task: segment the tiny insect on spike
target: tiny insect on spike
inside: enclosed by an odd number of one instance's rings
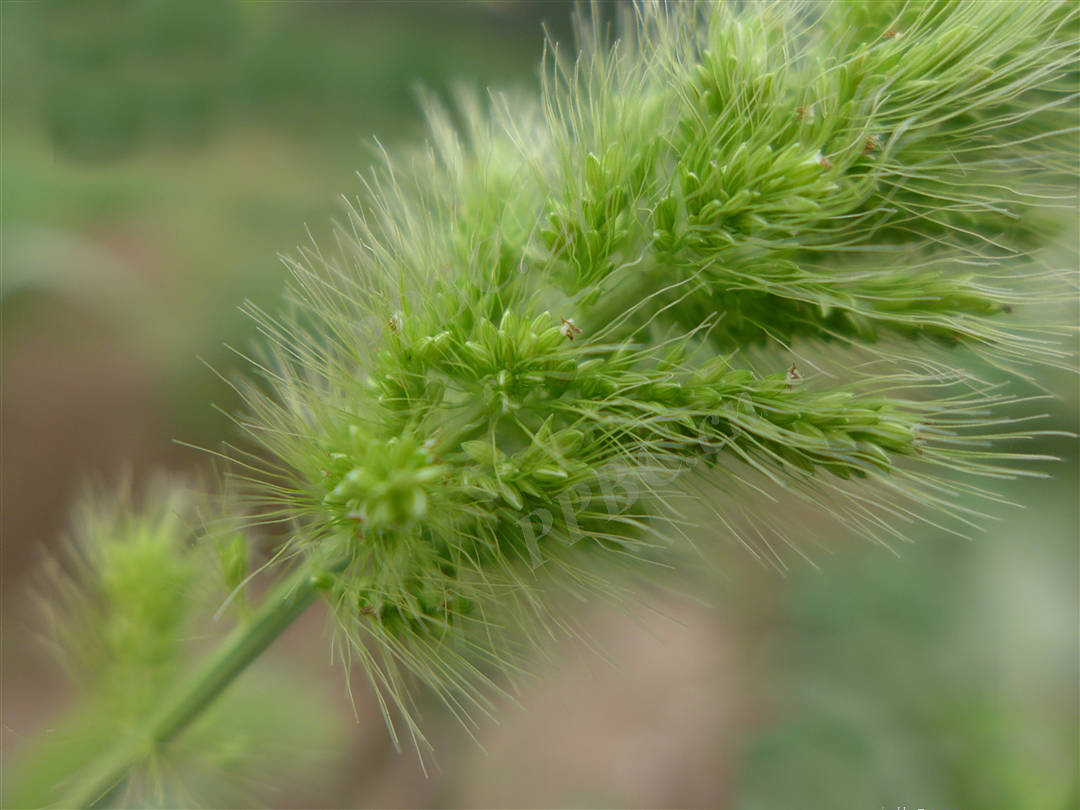
[[[883,37],[887,39],[898,40],[904,37],[903,32],[896,28],[891,28],[884,33]]]
[[[824,154],[818,153],[818,162],[820,166],[827,169],[834,168],[835,164],[826,156]]]
[[[795,114],[796,120],[811,124],[815,122],[815,111],[813,105],[801,105],[796,107]]]
[[[581,334],[582,330],[576,325],[572,319],[561,318],[560,333],[572,342],[574,339],[575,335]]]
[[[880,139],[876,136],[872,135],[866,138],[862,151],[862,155],[868,155],[880,150],[882,147]]]
[[[802,375],[798,371],[796,362],[793,362],[791,366],[786,373],[786,386],[788,390],[792,390],[795,382],[802,379]]]

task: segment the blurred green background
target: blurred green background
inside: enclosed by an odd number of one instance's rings
[[[544,22],[554,37],[570,45],[570,4],[554,2],[97,2],[0,2],[2,121],[0,212],[3,335],[2,424],[2,747],[6,775],[18,769],[20,747],[49,730],[70,702],[70,689],[45,649],[29,589],[44,549],[55,547],[82,481],[132,472],[137,481],[160,467],[187,473],[207,468],[209,457],[172,442],[173,438],[212,448],[231,435],[226,413],[237,406],[231,392],[198,358],[227,375],[243,367],[224,345],[248,346],[255,330],[236,308],[247,297],[272,311],[286,277],[277,256],[312,237],[326,240],[342,194],[353,196],[374,154],[373,135],[386,145],[419,143],[425,130],[414,90],[419,85],[445,96],[455,81],[481,87],[535,89]],[[735,808],[1069,808],[1078,806],[1078,483],[1076,439],[1048,438],[1031,450],[1059,456],[1052,479],[1006,484],[1004,493],[1027,509],[1000,509],[988,531],[967,542],[926,530],[897,557],[852,538],[837,538],[832,553],[782,576],[760,568],[733,544],[724,553],[725,576],[707,588],[704,601],[655,596],[669,619],[649,620],[646,630],[612,610],[590,606],[588,622],[617,665],[564,644],[496,723],[482,724],[478,744],[433,708],[426,712],[440,767],[425,779],[412,755],[394,753],[365,683],[356,678],[357,718],[345,698],[343,675],[328,662],[324,617],[312,612],[259,664],[267,672],[286,668],[308,686],[295,700],[332,728],[318,778],[276,784],[268,773],[257,801],[278,806],[685,806]],[[1077,430],[1077,378],[1061,372],[1039,380],[1057,398],[1041,404],[1047,429]],[[1075,267],[1075,243],[1057,262]]]

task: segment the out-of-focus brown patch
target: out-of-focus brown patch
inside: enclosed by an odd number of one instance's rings
[[[63,300],[47,297],[24,307],[5,326],[3,345],[3,390],[0,396],[0,538],[0,568],[4,574],[0,604],[4,649],[4,749],[17,748],[22,738],[28,738],[62,706],[67,689],[62,675],[44,650],[42,618],[29,598],[32,576],[47,549],[54,549],[68,528],[73,503],[88,481],[112,482],[129,471],[137,484],[155,468],[189,469],[200,462],[195,453],[173,444],[154,390],[154,376],[132,347],[119,345],[111,331],[92,314]]]
[[[65,529],[73,497],[89,476],[112,478],[128,468],[138,475],[157,464],[176,465],[186,453],[178,453],[161,421],[150,380],[133,355],[118,347],[94,346],[82,348],[52,344],[48,339],[24,337],[4,355],[4,389],[0,411],[4,436],[4,451],[0,466],[3,509],[0,525],[4,539],[5,598],[35,558],[37,545],[51,543]]]
[[[589,626],[616,664],[613,668],[593,654],[567,643],[554,658],[559,663],[522,697],[524,712],[511,709],[500,715],[500,726],[485,730],[480,739],[488,754],[464,741],[462,759],[446,766],[457,770],[455,806],[597,806],[725,807],[732,798],[739,743],[756,712],[750,702],[736,629],[727,627],[713,611],[674,602],[663,607],[668,618],[649,617],[646,630],[623,615],[598,615]]]

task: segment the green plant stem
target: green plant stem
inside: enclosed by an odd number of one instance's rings
[[[347,565],[349,558],[341,553],[313,555],[266,595],[256,611],[242,624],[235,629],[195,674],[169,695],[145,727],[107,752],[71,785],[55,806],[67,808],[89,808],[101,806],[125,783],[131,771],[150,756],[157,747],[167,743],[186,728],[288,627],[309,608],[320,592],[321,575],[338,572]]]

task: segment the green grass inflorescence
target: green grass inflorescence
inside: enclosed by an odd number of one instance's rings
[[[1042,302],[1070,294],[1067,275],[1043,266],[1039,249],[1055,237],[1054,209],[1075,205],[1077,9],[1067,2],[641,4],[623,20],[616,43],[585,21],[577,59],[548,50],[540,100],[461,95],[453,112],[431,101],[429,149],[390,160],[365,179],[366,197],[350,208],[333,251],[312,246],[292,261],[291,313],[276,317],[251,308],[265,337],[257,381],[240,384],[249,412],[240,421],[262,450],[233,456],[262,518],[288,524],[290,553],[332,548],[345,562],[323,581],[349,651],[371,676],[391,726],[399,713],[417,745],[423,744],[406,681],[426,682],[462,718],[491,709],[498,671],[515,676],[532,639],[575,629],[555,594],[616,595],[620,587],[602,561],[656,563],[684,529],[678,496],[705,483],[725,497],[708,499],[717,524],[736,532],[756,553],[782,564],[767,535],[798,545],[770,515],[745,515],[744,496],[788,493],[879,542],[894,541],[913,518],[962,529],[972,518],[952,498],[975,488],[963,475],[1022,475],[1026,457],[990,450],[989,442],[1025,434],[998,412],[1011,398],[950,367],[944,351],[963,347],[1002,367],[1064,362],[1069,356],[1038,318]]]

